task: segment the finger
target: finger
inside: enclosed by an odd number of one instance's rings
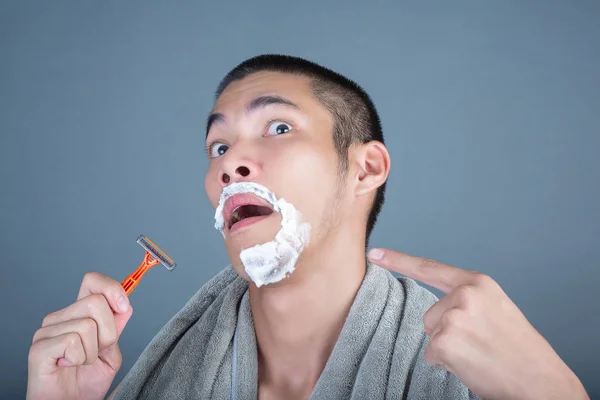
[[[439,325],[442,315],[448,310],[455,306],[453,299],[449,296],[445,296],[428,309],[423,316],[423,320],[425,332],[432,337],[435,327]]]
[[[425,358],[428,363],[435,366],[441,367],[453,373],[467,369],[473,368],[473,360],[481,357],[481,351],[474,346],[473,340],[466,335],[462,330],[464,326],[464,313],[456,308],[447,311],[433,330],[430,340],[425,350]]]
[[[433,328],[430,334],[429,333],[430,341],[434,339],[437,334],[441,331],[443,327],[441,323],[437,323]]]
[[[77,301],[92,294],[103,294],[113,311],[117,313],[123,313],[128,311],[130,307],[130,302],[123,288],[120,283],[102,274],[95,272],[89,272],[84,277],[78,294]]]
[[[441,368],[448,370],[448,366],[444,362],[439,359],[440,355],[438,351],[436,351],[437,347],[438,339],[434,341],[434,337],[439,337],[440,328],[437,328],[435,333],[430,339],[430,341],[425,349],[424,356],[426,362],[433,366]]]
[[[95,320],[88,318],[80,319],[71,320],[54,325],[41,328],[34,334],[33,344],[41,340],[47,339],[63,335],[69,333],[77,333],[81,339],[85,354],[85,359],[84,364],[88,365],[94,362],[98,359],[98,340],[97,333],[98,329]]]
[[[437,358],[440,356],[435,352],[432,343],[435,339],[437,345],[436,335],[437,337],[442,330],[442,324],[436,324],[429,336],[429,342],[425,350],[425,360],[431,365],[442,368],[447,370],[447,366]]]
[[[54,372],[60,367],[57,363],[59,359],[64,358],[68,361],[69,365],[82,365],[85,361],[86,357],[84,348],[81,339],[78,334],[74,332],[70,332],[62,335],[44,339],[37,341],[31,346],[29,354],[28,367],[34,374],[49,374]]]
[[[130,319],[132,315],[133,311],[133,307],[130,307],[128,312],[121,314],[116,314],[114,317],[115,324],[117,331],[117,336],[119,339],[126,325]]]
[[[425,358],[427,362],[434,366],[437,366],[452,372],[453,355],[456,353],[456,335],[452,334],[444,323],[444,321],[440,321],[435,327],[430,337],[430,341],[425,350]],[[450,313],[452,313],[454,309],[450,309]]]
[[[118,342],[113,345],[107,348],[100,351],[99,354],[99,358],[109,366],[113,371],[117,372],[120,368],[122,364],[122,355],[119,347]]]
[[[65,308],[56,312],[52,313],[45,317],[42,323],[42,327],[54,325],[71,320],[80,319],[91,318],[97,323],[99,349],[105,348],[115,343],[118,339],[118,333],[116,325],[115,316],[105,298],[102,294],[93,294],[79,300]]]
[[[116,372],[118,371],[122,363],[122,356],[119,348],[118,341],[110,346],[99,351],[99,358],[107,364]],[[129,311],[123,314],[119,314],[115,315],[115,323],[117,328],[118,336],[120,337],[126,325],[131,317],[134,309],[130,307]]]
[[[472,272],[437,262],[433,260],[409,255],[388,249],[372,249],[369,253],[370,260],[381,267],[394,271],[434,287],[448,294],[454,288],[460,285],[470,283],[472,278]]]

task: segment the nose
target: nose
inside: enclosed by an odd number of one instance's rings
[[[234,177],[245,178],[249,176],[250,176],[251,172],[249,168],[244,165],[240,165],[242,166],[237,167],[234,172]],[[222,183],[226,184],[230,183],[232,178],[227,172],[223,172],[221,178]]]
[[[222,187],[224,187],[233,182],[253,180],[259,174],[260,164],[253,155],[253,152],[248,146],[244,146],[237,149],[231,148],[222,156],[223,158],[219,175],[219,180]]]

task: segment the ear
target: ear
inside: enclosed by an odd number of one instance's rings
[[[370,142],[358,145],[352,150],[353,154],[353,158],[356,168],[356,183],[355,192],[357,196],[363,196],[373,192],[378,188],[385,183],[389,174],[391,164],[389,154],[384,144],[378,141],[370,141]]]

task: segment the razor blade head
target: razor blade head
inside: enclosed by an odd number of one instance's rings
[[[162,250],[155,244],[142,234],[137,240],[137,243],[145,249],[148,253],[162,264],[167,270],[172,271],[176,266],[176,264],[172,258],[171,258]]]

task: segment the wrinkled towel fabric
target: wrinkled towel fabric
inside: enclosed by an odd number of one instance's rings
[[[422,315],[438,298],[409,278],[396,278],[388,271],[369,263],[364,279],[352,305],[338,340],[309,399],[476,399],[477,397],[449,372],[429,365],[423,357],[428,338],[423,329]],[[256,340],[249,299],[248,283],[229,266],[207,282],[161,330],[150,343],[118,387],[115,398],[120,400],[141,399],[236,399],[241,400],[256,399],[258,370]]]

